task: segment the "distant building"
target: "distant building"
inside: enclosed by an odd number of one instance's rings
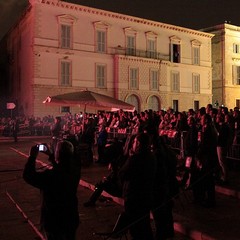
[[[78,112],[79,107],[63,106],[45,106],[42,101],[49,96],[86,89],[108,95],[135,105],[138,111],[149,109],[158,110],[171,107],[179,111],[184,111],[190,108],[197,109],[212,102],[212,77],[211,44],[212,34],[130,16],[55,0],[29,0],[29,6],[18,23],[11,29],[6,38],[9,61],[9,81],[12,97],[17,100],[19,112],[28,115],[43,116],[48,114],[55,115],[63,114],[67,111]]]
[[[212,54],[213,74],[212,78],[213,88],[213,103],[216,103],[220,105],[224,105],[232,109],[236,106],[240,108],[240,27],[236,26],[226,23],[219,25],[215,26],[204,29],[201,30],[211,33],[215,35],[212,40]]]

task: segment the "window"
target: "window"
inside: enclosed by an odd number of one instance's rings
[[[171,79],[172,85],[171,83],[172,89],[172,91],[175,92],[179,92],[180,90],[180,77],[179,72],[172,72],[171,75]]]
[[[180,63],[180,45],[178,44],[172,44],[171,47],[171,61],[176,63]]]
[[[240,85],[240,66],[233,65],[233,85]]]
[[[195,65],[200,65],[200,52],[201,42],[195,39],[191,41],[192,51],[192,64]]]
[[[193,93],[200,93],[200,75],[198,74],[193,74],[193,80],[192,84],[193,90],[192,88]]]
[[[106,88],[106,65],[98,64],[96,66],[96,86],[99,88]]]
[[[106,52],[106,32],[101,30],[97,30],[96,35],[97,33],[97,42],[96,44],[97,48],[97,52],[104,53]]]
[[[139,112],[140,112],[140,106],[138,97],[135,95],[130,95],[126,100],[126,102],[134,106],[136,111]]]
[[[233,47],[233,53],[240,53],[240,45],[239,44],[235,44],[234,42]]]
[[[199,101],[194,101],[194,111],[198,111],[199,109]]]
[[[71,35],[72,29],[71,31],[72,27],[70,25],[66,25],[62,24],[61,27],[61,48],[67,48],[67,49],[71,48],[71,37],[72,33]]]
[[[130,27],[127,27],[123,29],[125,35],[126,43],[126,54],[129,55],[135,56],[136,54],[136,41],[137,31],[134,29]]]
[[[70,86],[71,84],[71,62],[67,61],[61,61],[61,69],[60,74],[61,72],[60,81],[60,85],[65,86]]]
[[[193,47],[192,51],[193,55],[193,64],[196,65],[200,65],[200,48],[198,47]]]
[[[150,58],[157,58],[157,33],[150,31],[149,31],[145,33],[146,37],[146,43],[147,57]]]
[[[106,53],[107,51],[107,33],[109,25],[105,22],[101,21],[98,21],[93,23],[95,31],[95,51],[101,53]]]
[[[154,39],[147,39],[147,57],[152,58],[156,58],[157,55],[156,50],[156,40]]]
[[[70,109],[70,107],[68,106],[61,106],[60,111],[62,113],[67,113],[71,112]]]
[[[178,112],[178,100],[173,100],[173,110],[176,112]]]
[[[134,55],[132,56],[136,55],[136,51],[135,42],[136,41],[135,36],[127,36],[126,39],[126,54],[129,55]]]
[[[148,108],[153,110],[154,111],[159,111],[160,107],[159,104],[160,106],[158,98],[155,96],[151,96],[148,101]]]
[[[150,90],[158,90],[158,71],[156,70],[151,70],[150,73]]]
[[[138,69],[136,68],[130,68],[129,79],[130,77],[129,81],[130,85],[130,89],[138,89]]]
[[[240,110],[240,99],[236,99],[236,108],[237,106]]]
[[[67,14],[62,14],[57,16],[59,29],[59,46],[60,48],[71,49],[73,44],[73,27],[76,22],[77,22],[77,18],[71,15]]]

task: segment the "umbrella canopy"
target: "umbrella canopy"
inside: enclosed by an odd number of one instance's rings
[[[74,92],[58,95],[53,96],[49,96],[42,102],[46,104],[59,105],[65,105],[80,106],[84,106],[85,111],[86,110],[86,106],[91,107],[97,109],[102,109],[106,110],[115,111],[121,109],[125,111],[134,111],[135,107],[132,105],[123,101],[101,94],[93,92],[88,90],[78,92]]]

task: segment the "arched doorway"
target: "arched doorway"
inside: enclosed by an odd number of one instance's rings
[[[138,112],[140,112],[140,106],[138,97],[136,95],[132,94],[133,95],[128,96],[126,100],[126,102],[135,106],[135,110]]]
[[[158,97],[154,95],[152,96],[150,96],[148,100],[148,108],[153,110],[154,111],[159,111],[160,107],[160,102]]]

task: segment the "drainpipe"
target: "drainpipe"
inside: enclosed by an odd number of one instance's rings
[[[118,93],[119,89],[119,57],[115,55],[114,58],[114,85],[113,83],[114,91],[114,98],[119,99],[119,91]]]
[[[222,44],[221,49],[222,47],[221,51],[222,49],[222,104],[225,105],[225,99],[224,97],[225,93],[224,89],[225,83],[225,24],[224,27],[224,31],[223,29],[221,40]]]

